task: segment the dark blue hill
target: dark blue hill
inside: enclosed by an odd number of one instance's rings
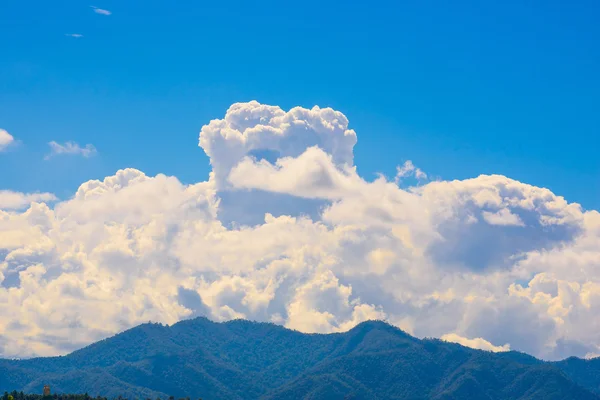
[[[563,399],[600,400],[600,362],[570,359],[557,363],[546,363],[525,354],[515,352],[493,353],[475,350],[437,340],[419,340],[384,322],[371,321],[360,324],[348,332],[336,334],[304,334],[271,324],[239,320],[217,324],[201,317],[169,326],[157,324],[144,324],[65,356],[17,361],[0,359],[0,391],[22,390],[26,392],[39,392],[43,384],[50,384],[55,392],[84,393],[109,397],[150,398],[184,397],[210,399],[427,399]]]

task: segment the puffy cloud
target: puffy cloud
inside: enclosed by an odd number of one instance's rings
[[[366,320],[385,319],[385,313],[373,305],[362,304],[358,298],[351,302],[352,288],[341,284],[331,271],[325,271],[314,276],[310,281],[296,289],[295,294],[288,308],[288,314],[287,327],[307,332],[325,333],[348,330],[357,324]]]
[[[57,200],[56,196],[50,193],[25,193],[17,192],[6,190],[0,190],[0,210],[20,209],[27,206],[33,202],[52,202]]]
[[[83,183],[72,198],[48,206],[50,199],[41,197],[11,202],[21,205],[33,201],[25,211],[12,206],[0,211],[0,354],[6,357],[59,354],[147,320],[169,323],[202,314],[216,320],[243,318],[274,322],[305,332],[338,332],[367,319],[384,319],[417,336],[432,336],[494,351],[511,348],[547,358],[597,353],[600,345],[600,264],[600,213],[582,209],[549,191],[494,174],[460,181],[431,182],[408,188],[398,187],[401,177],[420,174],[411,162],[400,166],[398,182],[380,177],[370,182],[359,176],[353,162],[353,148],[357,140],[344,115],[331,109],[283,109],[254,102],[233,104],[223,119],[213,120],[201,129],[199,143],[209,157],[213,169],[208,181],[185,186],[176,178],[159,174],[153,177],[131,168],[102,179]]]
[[[92,145],[88,143],[85,147],[81,147],[77,143],[69,141],[62,145],[54,141],[48,143],[52,151],[47,155],[45,157],[46,160],[58,155],[79,155],[85,158],[88,158],[96,154],[97,152],[96,148]]]
[[[274,165],[265,160],[257,161],[249,157],[244,158],[229,172],[229,182],[237,189],[258,189],[271,192],[290,194],[295,196],[309,198],[338,199],[349,193],[360,189],[364,183],[357,175],[355,169],[345,165],[338,169],[334,164],[331,156],[317,146],[309,148],[297,157],[286,157],[278,159]]]
[[[416,189],[429,209],[440,238],[429,246],[430,254],[439,262],[447,262],[474,270],[494,268],[511,268],[516,258],[526,257],[528,252],[535,250],[543,251],[574,240],[583,230],[584,213],[579,205],[567,203],[562,197],[555,196],[549,190],[535,187],[501,176],[491,175],[462,181],[434,182]]]
[[[9,146],[15,142],[15,141],[14,137],[5,130],[4,129],[0,129],[0,152],[1,152],[8,148],[8,146]]]
[[[222,120],[214,120],[203,127],[200,134],[199,143],[210,159],[213,174],[218,188],[227,187],[227,179],[231,170],[243,159],[248,156],[260,159],[274,160],[285,157],[299,157],[308,147],[317,146],[330,155],[335,165],[353,165],[353,148],[357,140],[356,133],[348,127],[348,119],[341,113],[328,108],[322,109],[316,106],[310,110],[299,107],[295,107],[287,112],[278,107],[265,105],[253,101],[248,103],[236,103],[231,106]]]
[[[483,350],[495,352],[501,352],[510,351],[510,345],[506,344],[501,346],[496,346],[484,339],[480,338],[469,339],[453,333],[449,333],[451,334],[446,334],[441,337],[441,341],[442,340],[449,342],[457,343],[467,347]]]
[[[496,212],[484,211],[482,214],[483,218],[487,223],[491,225],[518,226],[525,226],[518,215],[512,213],[507,209],[502,209]]]

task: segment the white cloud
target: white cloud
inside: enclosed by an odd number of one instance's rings
[[[4,129],[0,129],[0,152],[1,152],[7,149],[10,145],[14,144],[15,140],[14,137],[5,130]]]
[[[495,352],[503,352],[510,351],[510,345],[506,344],[501,346],[496,346],[489,342],[484,339],[480,338],[468,339],[453,333],[449,333],[451,334],[446,334],[441,337],[441,340],[460,344],[463,346],[483,350]]]
[[[331,270],[317,274],[309,281],[296,289],[287,311],[288,315],[286,326],[290,328],[312,333],[325,333],[348,330],[361,322],[368,320],[378,320],[385,319],[386,315],[376,307],[368,304],[364,304],[357,300],[351,301],[352,290],[351,286],[341,285]]]
[[[519,216],[512,213],[507,209],[501,209],[496,212],[488,212],[486,211],[482,213],[484,220],[488,223],[492,225],[515,226],[524,226],[524,224],[519,217]]]
[[[72,198],[48,207],[49,198],[12,195],[11,206],[0,212],[0,356],[57,355],[147,320],[171,323],[197,314],[217,320],[244,318],[274,322],[307,332],[334,332],[346,330],[365,319],[385,319],[417,336],[441,337],[452,331],[465,344],[495,350],[512,348],[550,359],[597,352],[600,345],[600,318],[596,311],[600,304],[600,213],[582,209],[549,191],[494,174],[465,180],[430,182],[406,189],[382,177],[370,182],[360,177],[353,163],[353,149],[357,139],[344,115],[331,109],[283,109],[254,102],[233,104],[222,119],[214,120],[201,129],[199,143],[208,155],[213,169],[209,181],[184,186],[177,178],[159,174],[153,177],[131,168],[102,179],[83,183]],[[27,210],[17,210],[33,200]],[[53,305],[50,313],[43,304]]]
[[[0,210],[19,209],[28,206],[33,202],[52,202],[57,200],[56,196],[50,193],[23,193],[6,190],[0,190]]]
[[[51,149],[51,153],[44,158],[47,160],[58,155],[79,155],[85,158],[88,158],[96,154],[97,152],[96,148],[92,145],[88,144],[84,147],[80,147],[80,145],[74,142],[69,141],[63,144],[62,145],[54,141],[48,143]]]
[[[260,157],[266,155],[277,158],[296,157],[303,153],[308,147],[317,146],[330,155],[334,164],[351,166],[353,162],[353,148],[356,143],[356,133],[348,128],[348,120],[343,114],[328,108],[322,109],[316,106],[310,110],[298,107],[294,108],[287,112],[278,107],[263,105],[253,101],[248,103],[236,103],[231,106],[222,120],[214,120],[202,128],[199,140],[200,145],[209,157],[213,170],[213,175],[218,188],[227,187],[227,178],[230,172],[240,161],[249,156]]]
[[[265,160],[257,161],[249,157],[243,158],[236,166],[231,169],[228,181],[237,189],[259,189],[273,192],[291,194],[299,197],[332,199],[339,198],[348,193],[354,191],[364,183],[358,176],[353,168],[347,166],[337,169],[333,163],[332,157],[317,147],[310,147],[296,158],[286,157],[278,159],[275,165]]]
[[[417,179],[421,180],[423,179],[427,179],[427,174],[413,164],[411,160],[407,160],[402,166],[397,166],[397,173],[395,179],[396,183],[399,183],[403,178],[408,177],[412,175]]]
[[[112,12],[108,10],[102,9],[94,6],[90,6],[93,10],[96,13],[101,15],[108,16],[112,14]]]
[[[75,38],[81,38],[84,36],[81,34],[77,33],[74,33],[70,34],[65,34],[65,36]]]

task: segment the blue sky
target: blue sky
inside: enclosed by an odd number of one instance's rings
[[[459,336],[464,343],[481,338],[488,348],[511,348],[549,359],[600,354],[599,313],[592,305],[600,304],[600,212],[600,189],[600,30],[598,1],[441,1],[351,2],[316,1],[290,2],[69,0],[53,1],[0,1],[0,357],[62,354],[148,320],[170,323],[195,315],[207,315],[217,321],[240,318],[274,322],[306,332],[342,331],[365,319],[386,319],[417,337]],[[436,181],[421,180],[419,189],[405,190],[418,173],[407,160]],[[277,167],[245,157],[268,150]],[[310,108],[315,105],[334,108],[348,117],[352,135],[340,113]],[[181,289],[198,294],[193,305],[180,296]],[[563,201],[538,187],[545,187],[586,209]],[[54,201],[53,193],[61,199],[52,210],[38,203]],[[399,165],[412,174],[407,181],[396,173]],[[82,185],[86,180],[107,178],[103,183]],[[347,166],[353,155],[359,176]],[[374,180],[380,172],[390,181]]]
[[[255,100],[287,109],[294,106],[329,106],[344,113],[357,133],[356,160],[361,176],[371,180],[378,171],[393,177],[396,166],[409,159],[431,176],[446,179],[473,177],[483,173],[496,173],[551,190],[590,209],[600,209],[600,94],[599,4],[594,1],[491,1],[330,2],[312,1],[285,4],[281,2],[115,1],[86,2],[68,0],[52,2],[38,0],[0,3],[0,128],[8,131],[20,142],[0,157],[0,188],[22,191],[49,191],[68,198],[82,181],[109,175],[124,167],[137,167],[148,174],[165,173],[190,183],[205,179],[209,170],[208,159],[197,145],[199,129],[211,119],[221,118],[233,102]],[[51,141],[93,144],[99,153],[91,158],[62,156],[45,160]],[[111,11],[111,15],[98,14],[92,6]],[[82,34],[80,39],[65,34]]]

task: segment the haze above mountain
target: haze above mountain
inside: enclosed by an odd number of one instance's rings
[[[150,323],[141,325],[62,357],[37,358],[26,360],[0,360],[0,391],[22,390],[26,392],[39,392],[44,384],[50,384],[54,392],[85,393],[113,397],[165,398],[169,396],[211,399],[539,399],[600,399],[600,359],[586,360],[575,358],[549,363],[518,352],[491,353],[435,339],[417,339],[386,323],[371,321],[362,323],[345,333],[323,334],[305,334],[272,324],[237,320],[224,323],[216,323],[204,318],[196,318],[168,326]]]

